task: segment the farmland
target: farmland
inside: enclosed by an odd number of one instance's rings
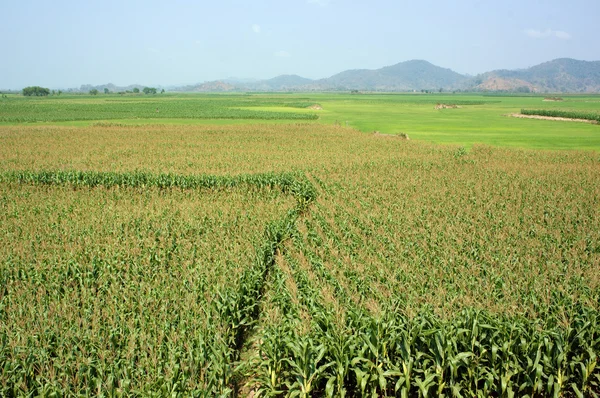
[[[12,125],[22,123],[34,124],[83,126],[108,123],[134,125],[152,124],[187,125],[243,125],[259,123],[312,123],[330,125],[336,124],[366,132],[380,131],[385,134],[407,133],[411,139],[469,147],[479,143],[496,146],[539,149],[551,149],[600,150],[600,138],[597,127],[573,123],[568,125],[551,121],[510,118],[506,116],[523,110],[538,110],[594,115],[600,113],[600,97],[591,95],[564,96],[563,101],[544,101],[544,96],[526,96],[455,94],[363,94],[353,95],[344,93],[258,94],[188,94],[79,96],[75,95],[44,98],[24,98],[16,96],[0,99],[0,125]],[[434,109],[437,104],[456,105],[456,109]],[[309,107],[319,104],[324,109],[316,110]]]
[[[600,163],[598,125],[514,119],[503,115],[523,109],[569,109],[580,112],[597,112],[594,97],[574,97],[562,103],[542,103],[540,97],[364,95],[358,96],[324,94],[268,95],[125,97],[120,107],[96,97],[3,100],[0,133],[0,396],[74,395],[133,396],[454,396],[591,396],[600,393]],[[436,103],[453,103],[461,108],[434,110]],[[389,135],[408,132],[410,141]],[[317,102],[324,110],[306,109]]]

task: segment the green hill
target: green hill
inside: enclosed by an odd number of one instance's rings
[[[449,69],[439,67],[423,60],[412,60],[374,70],[359,69],[342,72],[322,81],[321,84],[330,88],[340,88],[364,90],[402,91],[449,89],[458,87],[469,78]]]

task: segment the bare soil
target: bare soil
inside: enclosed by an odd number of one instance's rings
[[[437,104],[434,108],[435,110],[444,109],[456,109],[461,107],[454,104]]]

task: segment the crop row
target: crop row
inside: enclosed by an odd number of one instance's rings
[[[221,241],[232,244],[205,255],[208,264],[221,263],[211,258],[240,246],[247,239],[256,240],[256,257],[237,267],[227,264],[215,272],[205,271],[204,294],[197,307],[206,309],[205,325],[194,330],[204,339],[189,343],[177,333],[184,319],[165,324],[162,357],[180,365],[153,369],[142,379],[139,359],[126,365],[139,377],[125,377],[114,361],[96,364],[91,377],[83,374],[54,376],[52,380],[93,380],[87,394],[107,393],[111,371],[116,395],[230,395],[244,391],[244,383],[261,396],[593,396],[598,393],[600,340],[598,267],[600,263],[598,155],[497,150],[485,147],[443,148],[396,140],[378,140],[331,128],[314,135],[297,134],[285,148],[287,162],[292,156],[312,163],[301,173],[220,176],[62,171],[13,171],[2,173],[2,184],[10,192],[17,186],[32,186],[40,191],[31,197],[42,203],[47,192],[61,188],[64,196],[79,195],[89,190],[117,195],[132,191],[132,197],[154,191],[169,204],[161,208],[165,214],[184,199],[179,195],[203,187],[216,194],[214,221],[192,218],[205,210],[180,215],[203,232],[240,198],[243,208],[253,209],[264,191],[284,191],[297,199],[292,209],[275,219],[264,211],[251,218],[264,216],[267,226],[260,237],[245,232],[242,215],[223,225]],[[136,270],[151,273],[160,263],[168,276],[179,262],[170,253],[183,253],[167,234],[158,238],[160,250],[149,250],[148,261]],[[40,236],[65,236],[58,220],[51,219],[45,232],[29,234],[37,257],[53,253]],[[79,245],[86,247],[103,246],[108,254],[116,242],[101,243],[104,235],[120,239],[128,234],[107,229]],[[25,270],[6,272],[13,287],[20,279],[44,281],[45,272]],[[72,391],[73,387],[52,385],[41,377],[51,372],[36,372],[28,384],[54,391]],[[112,283],[121,286],[131,260],[111,266]],[[14,340],[5,337],[12,364],[25,364],[35,370],[41,361],[12,360]],[[41,352],[32,347],[54,347],[52,339],[25,345],[19,355]],[[64,279],[81,274],[77,268],[54,262]],[[142,237],[171,223],[160,220],[135,233]],[[81,206],[110,214],[111,205],[90,202]],[[143,391],[125,386],[125,380],[142,380]],[[267,135],[246,134],[264,148]],[[10,208],[3,213],[9,222],[21,216]],[[78,347],[76,340],[68,341],[55,332],[55,341]],[[10,372],[23,380],[29,373],[18,367]],[[102,304],[107,308],[119,308],[117,299]],[[17,379],[2,376],[6,386]],[[190,269],[190,276],[202,271],[199,267]],[[27,306],[22,304],[23,319],[27,319]],[[176,272],[165,281],[177,281]],[[243,160],[250,154],[236,152]],[[21,211],[27,213],[24,196]],[[39,312],[40,321],[49,316]],[[146,323],[134,329],[144,331]]]
[[[593,112],[570,111],[568,110],[546,109],[521,109],[521,114],[526,115],[534,115],[550,117],[557,117],[577,119],[581,119],[593,121],[600,122],[600,114]]]
[[[275,322],[266,320],[256,338],[261,343],[254,361],[255,390],[264,395],[343,396],[594,396],[600,392],[600,295],[597,272],[600,261],[598,204],[597,164],[571,163],[557,155],[528,157],[528,153],[513,154],[516,159],[507,159],[481,147],[469,153],[458,150],[452,155],[428,162],[406,158],[352,165],[339,175],[331,170],[312,172],[319,194],[309,213],[298,221],[298,230],[277,262],[270,306],[279,306],[277,314],[292,314]]]
[[[311,183],[300,175],[291,173],[269,173],[232,176],[194,175],[190,176],[174,174],[153,174],[142,172],[119,173],[114,172],[78,171],[62,171],[8,171],[0,174],[0,182],[14,182],[24,184],[66,185],[91,188],[96,186],[134,188],[147,188],[154,187],[162,189],[170,188],[191,189],[225,189],[243,186],[257,188],[279,189],[284,193],[292,194],[298,201],[298,205],[302,208],[315,199],[316,193]]]
[[[261,335],[260,353],[256,363],[259,370],[257,391],[269,396],[291,395],[308,396],[475,396],[479,397],[500,396],[591,396],[599,392],[598,353],[600,349],[599,321],[598,312],[582,309],[575,315],[569,327],[542,328],[539,323],[524,319],[507,318],[472,309],[466,309],[453,315],[452,319],[442,319],[426,311],[409,317],[402,313],[402,304],[387,309],[377,316],[369,316],[351,309],[344,314],[345,325],[336,321],[341,315],[314,302],[319,299],[316,293],[307,302],[312,315],[309,333],[298,332],[297,320],[289,318],[277,328],[267,326]]]
[[[231,177],[156,175],[142,173],[42,172],[10,172],[2,174],[2,206],[6,209],[3,235],[13,243],[6,246],[0,275],[3,289],[0,295],[0,358],[3,365],[0,375],[0,390],[3,396],[77,393],[86,395],[155,394],[160,396],[183,393],[199,396],[229,395],[236,387],[235,369],[240,347],[257,316],[265,279],[274,261],[274,253],[293,228],[299,214],[314,196],[309,183],[298,176],[269,174]],[[261,214],[262,206],[255,206],[266,190],[276,190],[297,197],[296,205],[286,213]],[[247,228],[261,220],[268,221],[261,238],[249,239]],[[199,189],[210,190],[197,200],[187,192]],[[252,217],[238,213],[248,205]],[[249,255],[248,244],[256,246],[255,256]],[[223,212],[233,212],[233,219]],[[238,260],[247,263],[236,267]],[[88,213],[96,215],[90,221]]]
[[[281,120],[313,120],[319,117],[315,114],[288,112],[271,112],[239,108],[257,106],[254,102],[230,99],[226,102],[215,99],[207,99],[194,101],[187,99],[124,101],[105,101],[90,99],[86,100],[76,99],[67,100],[35,99],[19,99],[3,102],[0,122],[22,123],[27,122],[52,122],[86,120],[134,119],[141,118],[159,119],[166,118],[195,119],[240,119]],[[278,105],[296,108],[300,105],[309,105],[302,103],[284,103]]]

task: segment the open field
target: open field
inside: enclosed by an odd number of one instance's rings
[[[469,150],[457,145],[440,145],[397,137],[369,134],[331,123],[324,112],[319,121],[232,125],[154,124],[129,125],[115,121],[76,126],[53,123],[9,124],[0,127],[0,364],[0,395],[207,396],[223,395],[302,396],[590,396],[599,393],[600,371],[600,157],[593,151],[543,151],[474,145]],[[324,110],[345,104],[321,99]],[[408,103],[406,107],[424,110],[436,105]]]
[[[231,349],[237,332],[228,326],[235,315],[228,312],[228,305],[233,305],[237,291],[257,261],[255,249],[260,243],[266,225],[290,207],[286,196],[235,189],[219,191],[196,192],[174,188],[167,191],[154,188],[74,188],[68,185],[37,185],[8,183],[0,185],[2,206],[0,243],[2,296],[0,335],[2,339],[0,386],[1,396],[49,394],[60,391],[86,395],[113,394],[119,390],[142,395],[167,389],[191,391],[227,391],[235,351]]]
[[[505,116],[526,109],[537,110],[541,109],[593,114],[600,113],[600,96],[566,95],[562,101],[544,101],[545,95],[528,96],[453,94],[361,94],[357,95],[328,93],[272,94],[185,94],[137,95],[60,96],[45,98],[26,98],[15,96],[0,99],[0,124],[7,125],[26,123],[82,126],[99,123],[138,124],[173,124],[236,125],[268,122],[278,124],[293,121],[346,126],[365,132],[379,131],[385,134],[406,133],[413,139],[445,144],[456,144],[468,147],[480,143],[497,146],[544,149],[579,149],[600,150],[599,126],[557,123],[553,121],[520,119]],[[458,105],[456,109],[434,109],[437,103]],[[313,104],[321,104],[322,110],[309,109]]]

